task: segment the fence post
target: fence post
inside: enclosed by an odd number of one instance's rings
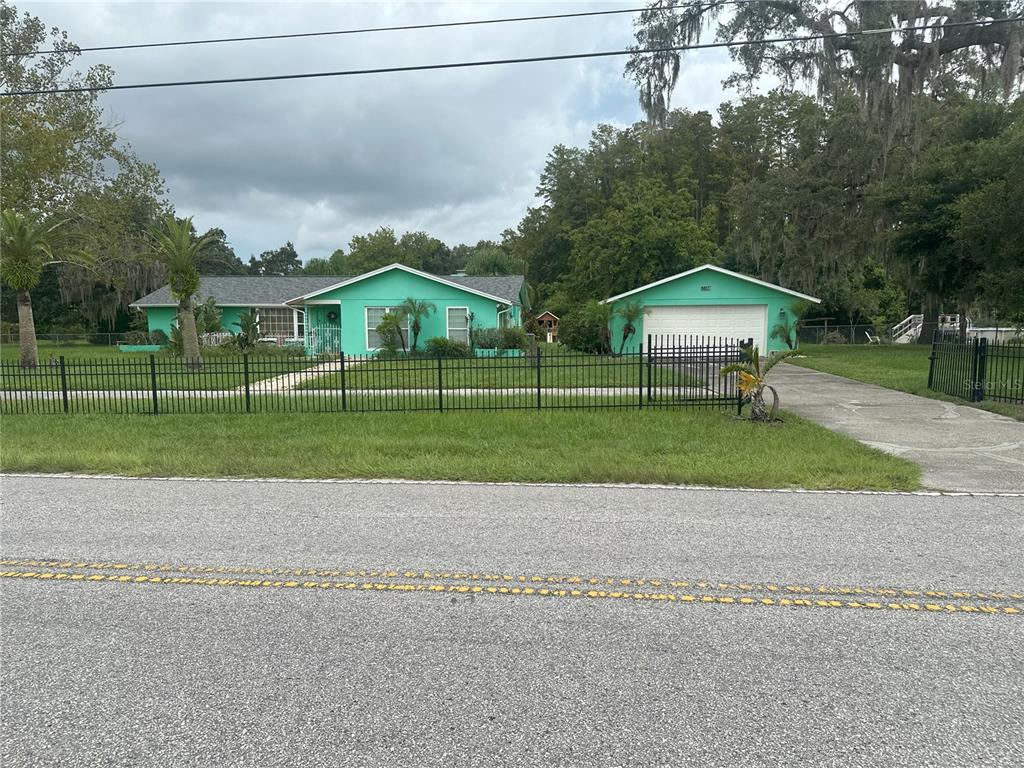
[[[251,413],[251,397],[250,382],[249,359],[248,352],[243,353],[243,367],[246,413]]]
[[[975,373],[972,384],[973,388],[972,395],[972,402],[981,402],[984,398],[987,361],[987,340],[984,336],[976,340],[975,355]]]
[[[642,340],[639,345],[638,354],[638,370],[639,374],[638,387],[638,408],[643,409],[643,385],[644,381],[643,372],[643,354],[644,346]]]
[[[69,413],[69,398],[66,374],[65,358],[62,354],[59,359],[62,394],[63,408],[64,413]]]
[[[157,379],[155,358],[155,354],[151,353],[149,357],[150,359],[150,371],[151,391],[153,411],[153,415],[158,415],[159,410],[158,409]]]
[[[542,372],[541,368],[542,362],[542,352],[540,346],[536,345],[536,370],[537,368],[536,379],[537,386],[536,395],[536,402],[538,411],[542,408]]]
[[[651,334],[647,334],[647,358],[646,362],[647,368],[647,398],[649,404],[652,400],[652,348],[652,339]]]
[[[437,358],[438,392],[438,410],[443,413],[443,389],[442,366],[442,354],[439,350]]]
[[[346,385],[345,355],[343,351],[339,351],[340,371],[341,406],[343,412],[347,410]]]

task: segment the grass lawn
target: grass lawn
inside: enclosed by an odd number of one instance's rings
[[[148,390],[151,386],[148,352],[120,352],[117,347],[81,344],[68,344],[40,341],[38,347],[40,366],[34,370],[17,367],[19,352],[17,344],[5,344],[0,350],[0,390],[58,391],[62,387],[58,360],[64,355],[68,388],[72,390],[113,390],[117,389]],[[165,353],[157,353],[157,389],[164,390],[234,389],[245,385],[240,355],[209,354],[204,359],[203,369],[197,373],[187,370],[180,359]],[[250,381],[257,381],[293,371],[300,371],[316,363],[303,357],[294,358],[281,355],[273,355],[251,360]]]
[[[112,473],[132,475],[226,476],[317,478],[400,478],[492,481],[637,482],[732,486],[907,490],[919,487],[919,467],[787,414],[783,424],[762,427],[720,412],[610,410],[604,411],[341,414],[102,416],[5,416],[0,464],[5,471]]]
[[[790,358],[787,362],[797,365],[929,398],[968,405],[1015,418],[1024,421],[1024,406],[991,401],[972,403],[927,389],[930,347],[926,345],[813,345],[805,344],[800,347],[806,357]]]
[[[618,358],[572,353],[574,354],[542,356],[541,388],[604,387],[639,387],[640,365],[636,356]],[[537,369],[527,358],[442,359],[441,372],[442,385],[445,389],[464,388],[487,389],[520,388],[534,389],[537,385]],[[411,359],[374,359],[349,363],[346,372],[346,389],[417,389],[436,390],[438,386],[438,364],[436,358],[415,358]],[[665,367],[659,367],[656,380],[660,386],[690,386],[702,383],[685,373]],[[340,375],[333,374],[312,378],[299,388],[306,389],[335,389],[340,387]],[[646,386],[646,369],[643,374]]]

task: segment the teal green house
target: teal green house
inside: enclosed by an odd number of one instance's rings
[[[203,277],[196,298],[199,302],[212,298],[222,313],[221,322],[223,332],[238,332],[238,317],[253,307],[259,311],[261,335],[268,341],[304,347],[308,354],[334,353],[371,354],[382,346],[376,328],[383,316],[409,298],[431,303],[435,309],[421,321],[420,344],[436,336],[468,343],[470,329],[521,327],[524,306],[528,307],[528,288],[523,276],[498,276],[434,275],[396,263],[357,276]],[[167,285],[133,303],[132,307],[146,314],[148,329],[169,334],[176,321],[176,304]]]
[[[623,333],[624,321],[616,312],[625,305],[636,302],[643,310],[643,317],[634,324],[636,331],[626,342],[625,351],[636,351],[641,344],[647,345],[649,336],[653,338],[691,335],[727,339],[753,339],[762,354],[787,349],[785,340],[771,337],[772,328],[781,323],[795,325],[796,317],[792,309],[794,303],[800,301],[818,304],[820,299],[711,264],[701,266],[633,289],[609,298],[601,302],[612,306],[611,336],[613,346],[617,351]]]

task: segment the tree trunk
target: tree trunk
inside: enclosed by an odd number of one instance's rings
[[[922,309],[922,321],[921,330],[916,343],[931,345],[934,333],[939,329],[938,317],[939,315],[939,298],[933,294],[928,294],[925,298]]]
[[[764,398],[763,390],[757,389],[752,392],[751,397],[751,420],[765,422],[770,420],[770,418]]]
[[[182,338],[183,356],[186,366],[191,370],[198,370],[202,368],[202,363],[195,319],[191,306],[191,299],[184,301],[180,301],[178,307],[178,320]]]
[[[17,291],[17,304],[19,324],[19,336],[20,364],[22,368],[36,368],[38,364],[38,353],[31,297],[28,290]]]

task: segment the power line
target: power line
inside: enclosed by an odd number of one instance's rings
[[[638,13],[648,10],[648,7],[592,11],[461,21],[373,27],[313,32],[187,40],[165,42],[79,47],[64,50],[53,49],[7,53],[0,53],[3,56],[15,57],[20,56],[26,57],[71,51],[82,52],[108,51],[256,41],[348,35],[486,25],[616,15]],[[762,0],[725,0],[724,5],[738,5],[757,2]],[[699,4],[700,0],[695,0],[677,5],[681,7]]]
[[[875,29],[853,32],[781,37],[742,41],[731,41],[640,49],[631,49],[476,61],[304,73],[200,80],[160,82],[119,85],[14,91],[1,93],[0,96],[25,96],[191,86],[293,80],[364,75],[471,68],[490,66],[601,58],[638,54],[662,53],[737,47],[855,37],[970,26],[977,27],[1024,21],[1024,16],[1001,19],[981,20],[908,27]]]

